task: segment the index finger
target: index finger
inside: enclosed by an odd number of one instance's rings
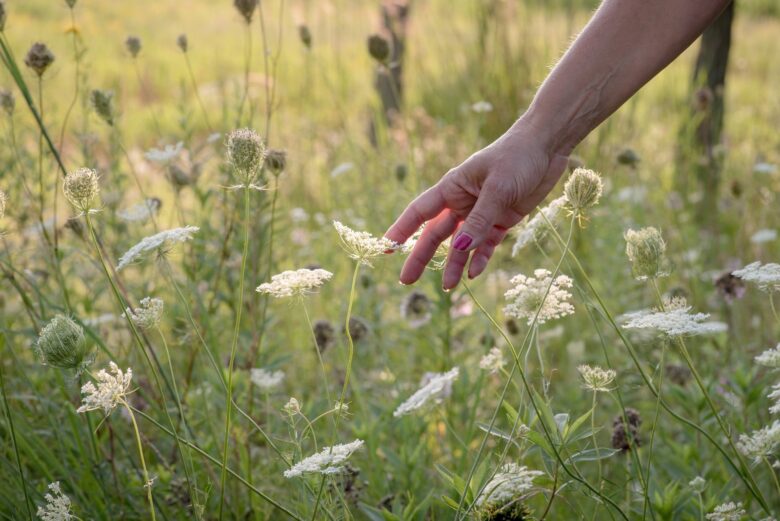
[[[437,184],[424,192],[411,202],[385,234],[385,237],[398,244],[403,244],[410,237],[426,222],[439,215],[446,207],[446,203],[440,189],[439,185]]]

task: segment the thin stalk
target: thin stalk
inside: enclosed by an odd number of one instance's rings
[[[308,327],[312,337],[314,350],[317,354],[318,359],[322,373],[323,383],[325,390],[328,405],[333,404],[330,393],[326,369],[313,327],[307,308],[305,301],[302,301],[302,306]]]
[[[249,95],[249,86],[250,66],[252,58],[252,33],[250,23],[245,24],[245,41],[244,64],[244,89],[240,103],[235,126],[240,127],[243,114],[244,106],[248,99]],[[251,115],[251,101],[250,103],[250,117]]]
[[[139,90],[139,94],[142,94],[143,88],[143,82],[139,67],[137,58],[133,56],[132,60],[135,73],[138,84]],[[162,133],[161,127],[154,108],[151,103],[149,108],[158,137],[162,138],[163,134]]]
[[[213,132],[213,128],[209,119],[208,114],[199,92],[198,86],[189,58],[188,54],[185,50],[183,53],[190,81],[191,81],[193,92],[195,96],[202,113],[209,132]]]
[[[774,468],[770,462],[767,457],[763,457],[762,460],[765,465],[766,465],[769,472],[773,479],[774,484],[778,493],[778,497],[780,497],[780,482],[775,472]]]
[[[774,301],[773,293],[771,292],[770,291],[769,296],[770,308],[772,312],[774,318],[779,324],[780,322],[780,317],[778,314]]]
[[[352,279],[350,292],[345,322],[345,330],[348,341],[348,356],[345,377],[339,401],[340,405],[344,404],[346,392],[349,385],[353,359],[354,353],[354,344],[350,330],[350,322],[355,296],[356,285],[360,267],[360,262],[356,261]],[[339,407],[336,418],[336,430],[338,425],[342,413],[343,407]]]
[[[144,478],[145,481],[144,486],[146,489],[150,512],[152,521],[156,521],[156,517],[154,503],[152,492],[152,480],[150,480],[144,456],[142,443],[138,427],[133,410],[133,409],[126,401],[122,400],[121,402],[128,412],[133,426],[136,441],[141,465]]]
[[[603,490],[603,476],[601,460],[598,447],[597,434],[595,426],[595,415],[597,403],[597,397],[598,391],[593,390],[593,394],[591,416],[591,433],[597,461],[598,480],[599,490]],[[595,505],[592,519],[595,519],[598,508],[598,504]]]

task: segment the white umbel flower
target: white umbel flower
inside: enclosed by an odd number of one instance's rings
[[[187,226],[163,231],[151,236],[144,238],[120,257],[117,266],[117,270],[121,270],[135,261],[147,252],[160,248],[184,242],[192,239],[193,234],[200,230],[195,226]]]
[[[741,434],[736,445],[738,450],[744,455],[748,457],[753,458],[755,462],[759,462],[763,459],[773,454],[780,445],[780,420],[775,420],[772,424],[755,431],[751,435]]]
[[[549,320],[560,318],[574,313],[574,307],[569,301],[573,295],[566,289],[572,287],[572,279],[562,274],[552,280],[552,273],[544,269],[536,269],[532,278],[519,274],[513,277],[510,281],[513,287],[506,291],[504,296],[509,302],[504,308],[504,313],[511,317],[519,319],[526,318],[529,326],[533,323],[538,310],[537,324],[542,324]]]
[[[272,277],[270,283],[264,283],[257,287],[256,291],[270,295],[276,298],[284,298],[298,296],[304,296],[322,286],[326,282],[332,278],[333,274],[327,270],[321,269],[305,269],[285,271]]]
[[[183,142],[180,141],[173,145],[168,144],[162,149],[153,148],[147,151],[144,155],[147,160],[160,163],[167,163],[174,159],[179,155],[183,148]]]
[[[707,485],[707,481],[701,476],[697,476],[688,483],[689,487],[695,492],[699,494],[703,493]]]
[[[566,204],[566,197],[562,196],[551,201],[549,205],[541,209],[533,217],[523,224],[519,225],[517,229],[516,241],[511,252],[513,257],[517,255],[519,251],[532,242],[539,239],[549,227],[548,222],[555,224],[561,210]]]
[[[760,244],[773,241],[777,239],[778,235],[777,230],[773,229],[761,229],[756,232],[752,235],[750,239],[752,243],[756,244]]]
[[[780,291],[780,264],[770,263],[762,265],[760,262],[755,262],[731,273],[742,280],[756,284],[762,290],[767,292]]]
[[[252,368],[250,371],[250,378],[253,384],[265,391],[268,391],[280,385],[283,381],[285,377],[285,373],[281,371],[272,371],[262,368]]]
[[[459,377],[459,368],[456,367],[445,373],[433,373],[428,377],[428,381],[409,398],[400,405],[394,412],[393,417],[399,417],[421,409],[428,404],[436,404],[440,403],[451,387],[451,384]]]
[[[324,448],[318,453],[308,457],[297,463],[284,472],[284,477],[288,478],[298,477],[308,473],[317,473],[325,475],[340,473],[343,469],[343,463],[355,452],[364,446],[364,440],[357,439],[350,443],[337,445]]]
[[[736,503],[732,502],[728,502],[718,506],[710,513],[706,515],[706,519],[710,521],[739,521],[747,514],[741,502]]]
[[[581,365],[577,368],[585,383],[585,388],[595,392],[608,392],[611,390],[610,385],[613,382],[617,375],[616,371],[609,369],[603,369],[598,366],[594,367],[587,365]]]
[[[532,470],[514,463],[509,463],[502,466],[484,488],[476,502],[477,506],[483,506],[502,505],[524,494],[533,488],[533,480],[537,477],[543,475],[543,472]]]
[[[59,481],[48,484],[49,492],[45,494],[44,499],[46,500],[46,504],[38,508],[37,513],[38,518],[44,521],[68,521],[77,517],[70,513],[71,505],[71,501],[68,496],[62,493]]]
[[[498,373],[505,364],[505,362],[501,350],[497,347],[492,347],[488,353],[482,357],[479,363],[480,368],[487,371],[491,374]]]
[[[772,392],[766,396],[770,399],[774,401],[774,405],[770,406],[769,412],[773,414],[780,414],[780,382],[772,387]]]
[[[132,378],[132,369],[128,368],[124,373],[112,360],[109,364],[110,373],[103,369],[96,374],[97,386],[92,382],[88,382],[83,385],[81,391],[83,395],[83,405],[76,410],[79,413],[100,409],[102,408],[107,415],[121,402],[128,393]]]
[[[767,367],[776,369],[780,368],[780,342],[773,348],[765,351],[759,355],[754,358],[755,362],[760,365]]]
[[[371,267],[370,259],[383,255],[385,251],[392,250],[395,246],[393,242],[384,237],[375,237],[369,233],[364,231],[357,231],[352,229],[338,221],[334,221],[333,224],[338,233],[343,248],[351,258]]]
[[[702,313],[689,313],[691,309],[683,299],[673,299],[665,303],[664,310],[645,310],[628,313],[623,316],[625,329],[649,329],[658,330],[670,336],[692,336],[696,335],[718,333],[726,331],[728,327],[724,322],[705,322],[710,314]]]
[[[157,298],[145,297],[140,301],[138,306],[134,310],[128,307],[123,315],[128,318],[137,326],[143,329],[150,329],[157,326],[160,322],[164,308],[164,303],[162,299]]]

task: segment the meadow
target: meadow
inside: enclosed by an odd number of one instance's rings
[[[696,43],[583,142],[574,152],[567,173],[540,208],[510,232],[483,275],[444,292],[440,281],[446,244],[417,284],[402,286],[397,277],[411,244],[392,244],[381,237],[410,200],[475,151],[497,138],[527,107],[548,70],[592,14],[594,1],[425,0],[411,3],[399,111],[386,115],[374,84],[389,66],[367,42],[381,31],[378,2],[346,0],[219,0],[110,2],[89,0],[5,0],[0,6],[0,410],[0,519],[61,520],[171,519],[548,520],[770,520],[780,516],[780,339],[779,265],[780,115],[780,8],[771,0],[738,3],[725,96],[725,125],[716,176],[702,180],[692,173],[701,162],[692,143],[701,111],[691,79]],[[580,208],[572,180],[592,183],[599,195]]]

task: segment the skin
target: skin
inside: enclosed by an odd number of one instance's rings
[[[400,273],[401,284],[411,284],[418,280],[441,242],[454,236],[441,283],[447,291],[457,286],[468,263],[468,278],[474,278],[483,272],[496,247],[502,242],[508,230],[534,209],[554,187],[567,166],[570,153],[586,136],[691,44],[728,4],[728,0],[604,0],[590,21],[540,87],[527,111],[498,139],[446,173],[439,182],[412,201],[386,233],[385,237],[402,244],[425,223],[422,234]]]

